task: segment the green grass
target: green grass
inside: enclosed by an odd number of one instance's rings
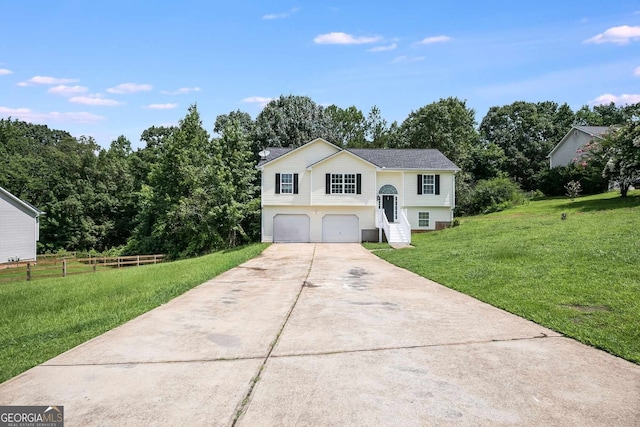
[[[461,219],[461,226],[437,232],[412,236],[415,249],[381,250],[382,246],[365,245],[376,250],[374,254],[399,266],[586,343],[640,364],[640,191],[633,191],[625,200],[614,192],[572,200],[559,198],[533,202],[503,212]],[[568,215],[566,220],[559,219],[564,211]]]
[[[266,248],[267,244],[255,244],[187,260],[59,278],[43,279],[31,282],[17,282],[0,285],[0,305],[2,312],[0,327],[0,383],[75,346],[107,331],[166,302],[205,281],[258,255]]]

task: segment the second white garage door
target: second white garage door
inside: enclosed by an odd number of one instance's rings
[[[324,215],[322,223],[322,241],[330,243],[343,243],[352,242],[356,243],[360,242],[359,233],[359,218],[355,215],[344,215],[332,214],[330,215]]]
[[[273,220],[273,239],[274,243],[278,242],[293,243],[301,243],[310,242],[310,220],[309,216],[302,214],[277,214]]]

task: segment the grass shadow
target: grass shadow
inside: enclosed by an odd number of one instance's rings
[[[625,198],[619,197],[603,199],[578,200],[570,201],[566,203],[557,205],[558,210],[564,210],[584,212],[619,209],[626,208],[631,208],[640,206],[640,194],[630,194]]]

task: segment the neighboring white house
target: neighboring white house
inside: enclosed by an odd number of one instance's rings
[[[581,159],[581,154],[577,152],[595,139],[602,139],[603,135],[609,130],[609,127],[603,126],[573,126],[571,129],[552,150],[547,157],[550,159],[550,168],[570,165],[575,159]]]
[[[298,148],[267,148],[258,166],[262,173],[261,191],[262,223],[262,242],[356,242],[381,240],[383,230],[388,241],[394,243],[410,243],[412,231],[442,228],[452,223],[455,204],[455,175],[460,169],[436,149],[342,149],[322,139],[316,139]]]
[[[43,212],[18,198],[1,187],[0,188],[0,264],[13,261],[36,260],[36,243],[39,239],[39,217]]]

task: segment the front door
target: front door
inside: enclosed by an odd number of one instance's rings
[[[387,220],[391,223],[395,221],[395,217],[394,213],[395,209],[395,195],[383,195],[382,204]]]

